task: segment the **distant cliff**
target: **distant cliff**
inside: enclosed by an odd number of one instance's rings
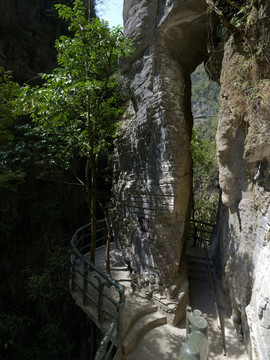
[[[40,72],[50,72],[56,65],[56,54],[54,46],[56,40],[63,32],[67,31],[65,22],[61,21],[58,16],[58,13],[53,6],[58,3],[71,3],[67,0],[29,0],[25,1],[15,0],[1,0],[0,5],[0,65],[7,70],[12,70],[15,79],[21,82],[34,80]]]

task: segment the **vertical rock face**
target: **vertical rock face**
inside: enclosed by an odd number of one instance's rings
[[[131,100],[118,137],[114,164],[115,168],[114,205],[112,212],[116,240],[132,270],[138,285],[162,304],[176,314],[179,309],[175,304],[181,303],[180,308],[187,300],[187,288],[185,267],[182,252],[189,213],[192,173],[190,152],[189,148],[192,124],[192,117],[190,109],[190,84],[189,75],[201,61],[207,57],[206,49],[207,27],[205,15],[204,1],[125,0],[124,17],[127,36],[135,43],[135,53],[121,66],[128,95]],[[242,30],[230,37],[225,46],[220,80],[221,84],[221,107],[217,135],[217,154],[223,203],[220,213],[220,231],[219,244],[223,283],[231,302],[235,326],[249,348],[252,359],[270,359],[270,156],[270,4],[268,0],[251,0],[243,5],[248,14],[240,25]],[[176,323],[180,316],[176,315],[171,322]]]
[[[222,235],[220,241],[224,285],[231,299],[235,323],[244,340],[251,343],[250,353],[253,359],[270,359],[270,218],[270,83],[270,29],[269,25],[270,7],[267,1],[258,1],[253,3],[246,23],[245,36],[231,37],[225,47],[221,78],[221,108],[217,136],[217,150],[223,203],[227,208]]]
[[[207,32],[204,1],[195,1],[125,0],[124,5],[124,19],[126,36],[134,42],[135,52],[122,67],[125,85],[131,101],[124,121],[121,127],[117,141],[114,166],[115,170],[114,203],[112,214],[116,242],[121,249],[126,260],[130,265],[138,284],[150,296],[154,293],[165,294],[168,301],[174,299],[176,308],[181,298],[183,311],[188,296],[185,265],[181,259],[185,233],[189,218],[189,209],[192,181],[192,168],[190,150],[190,141],[192,125],[192,118],[190,104],[190,82],[189,75],[206,56],[206,46]],[[176,323],[182,315],[175,316],[172,321]]]
[[[50,72],[56,65],[55,39],[59,37],[67,28],[66,24],[59,20],[58,13],[54,7],[55,3],[71,3],[66,0],[36,0],[34,1],[0,0],[0,30],[1,34],[0,43],[0,66],[2,66],[7,70],[12,70],[16,80],[22,82],[31,80],[35,80],[40,72]]]

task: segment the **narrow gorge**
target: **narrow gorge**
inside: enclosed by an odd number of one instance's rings
[[[65,136],[59,140],[58,127],[53,134],[38,136],[30,116],[15,115],[14,108],[20,87],[25,82],[34,86],[41,83],[40,72],[50,73],[56,65],[55,39],[67,31],[67,24],[58,18],[54,5],[58,2],[71,5],[75,2],[67,0],[40,0],[30,1],[2,0],[0,4],[1,16],[0,58],[2,95],[0,135],[5,135],[1,141],[0,210],[1,246],[2,250],[1,271],[2,278],[0,316],[0,358],[81,359],[92,356],[107,335],[103,321],[118,338],[112,344],[113,351],[119,358],[144,360],[147,356],[137,356],[131,346],[136,345],[139,354],[150,354],[157,359],[177,358],[184,339],[175,330],[185,331],[186,306],[191,304],[192,285],[188,273],[187,239],[192,218],[194,171],[194,160],[192,156],[192,132],[194,128],[191,75],[201,63],[210,78],[220,85],[220,106],[216,136],[216,157],[218,169],[220,197],[215,226],[208,252],[216,281],[228,303],[230,324],[235,324],[228,336],[228,345],[234,340],[234,359],[270,360],[270,21],[270,0],[123,0],[124,33],[133,42],[134,52],[120,63],[120,76],[113,74],[113,78],[122,79],[124,92],[120,107],[127,101],[113,145],[113,138],[101,137],[107,150],[99,152],[98,182],[102,205],[97,217],[102,218],[104,208],[109,208],[114,241],[109,258],[105,238],[110,239],[110,225],[101,245],[93,250],[104,251],[96,263],[105,277],[102,282],[89,267],[91,234],[82,233],[84,254],[76,252],[70,268],[70,239],[74,231],[89,221],[89,214],[80,178],[86,173],[81,150],[72,154],[70,168],[58,166],[56,156],[66,153],[60,151]],[[118,322],[113,332],[103,302],[104,290],[114,288],[108,284],[109,259],[116,276],[112,284],[122,281],[117,302],[112,298]],[[133,340],[128,343],[125,337],[141,315],[148,312],[154,317],[137,333],[151,336],[146,346]],[[208,358],[223,359],[220,329],[209,336],[209,342],[219,342],[218,352]],[[92,295],[97,290],[99,297],[92,314],[86,310]],[[92,17],[96,16],[95,10],[102,1],[84,1]],[[147,333],[153,323],[164,326],[158,336]],[[88,273],[95,279],[93,289],[87,282]],[[10,86],[11,94],[5,91],[5,84]],[[81,309],[73,302],[81,299]],[[77,142],[75,135],[69,143]],[[14,79],[18,85],[10,85]]]
[[[222,195],[215,238],[210,251],[221,274],[223,286],[231,305],[233,319],[239,334],[243,339],[251,359],[270,359],[270,240],[269,236],[270,218],[269,202],[270,178],[270,106],[269,98],[270,80],[270,27],[269,22],[270,6],[266,0],[251,0],[242,4],[241,0],[232,14],[226,12],[227,1],[220,2],[228,20],[235,24],[231,33],[224,26],[222,35],[220,18],[208,8],[205,0],[174,1],[144,0],[124,0],[124,22],[126,36],[132,39],[135,46],[135,53],[121,65],[124,82],[130,101],[116,141],[116,149],[114,157],[114,188],[112,216],[116,241],[133,273],[133,279],[146,295],[154,298],[155,302],[167,313],[172,324],[176,324],[183,316],[189,295],[184,247],[190,218],[192,187],[192,162],[190,148],[192,126],[190,73],[204,60],[208,72],[221,86],[221,107],[216,138],[219,179]]]

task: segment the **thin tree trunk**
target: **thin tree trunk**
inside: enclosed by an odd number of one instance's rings
[[[86,183],[87,201],[89,211],[89,215],[91,222],[91,250],[90,261],[95,264],[96,237],[96,230],[97,226],[96,213],[96,206],[97,202],[96,191],[96,175],[95,166],[92,153],[91,155],[90,153],[87,161],[85,175],[86,179]]]
[[[93,157],[93,153],[91,160],[90,158],[91,179],[91,203],[90,207],[91,219],[92,219],[91,224],[91,256],[90,261],[94,263],[95,263],[96,240],[97,221],[96,217],[97,197],[97,180],[95,164]]]
[[[110,273],[110,251],[111,237],[109,232],[107,236],[106,247],[106,270],[109,275]]]
[[[91,16],[91,0],[88,0],[88,22],[90,22]]]
[[[105,223],[106,223],[107,232],[106,234],[105,229],[103,232],[104,236],[106,239],[106,270],[109,275],[110,273],[110,253],[111,235],[110,226],[108,218],[104,207],[101,202],[99,198],[97,196],[97,199],[98,203],[102,210],[103,211]]]

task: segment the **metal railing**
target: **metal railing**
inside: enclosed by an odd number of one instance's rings
[[[190,223],[187,244],[193,247],[198,247],[209,248],[211,244],[211,240],[213,231],[216,224],[212,224],[192,219],[191,218]]]
[[[95,360],[109,359],[112,353],[114,346],[117,347],[117,355],[121,359],[122,345],[121,312],[125,301],[125,286],[122,285],[90,261],[91,237],[91,224],[87,224],[76,231],[71,240],[71,266],[70,270],[71,280],[71,292],[80,291],[82,296],[84,307],[91,305],[97,308],[98,325],[101,326],[105,316],[111,321],[108,329],[104,336],[95,356]],[[97,222],[99,226],[97,232],[96,248],[105,245],[106,240],[104,235],[105,222],[102,220]],[[119,297],[117,300],[111,296],[105,291],[105,287],[110,289],[113,287]]]

